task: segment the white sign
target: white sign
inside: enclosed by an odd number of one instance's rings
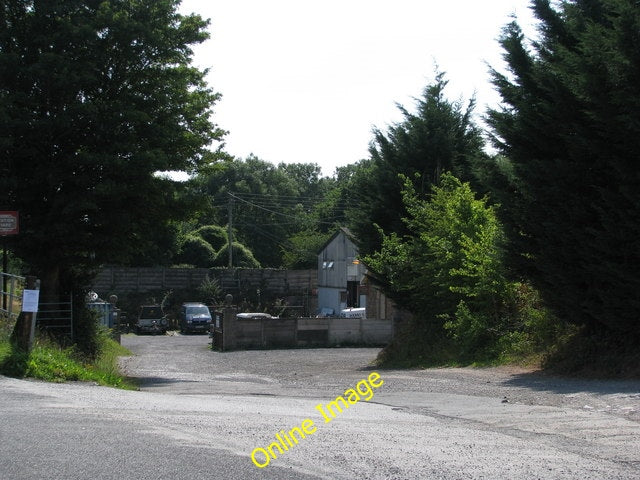
[[[23,312],[37,312],[38,310],[39,294],[39,290],[26,290],[26,288],[23,292],[22,309]]]

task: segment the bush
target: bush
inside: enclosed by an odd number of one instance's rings
[[[177,257],[178,262],[185,263],[196,267],[209,268],[215,263],[216,253],[212,246],[204,239],[198,236],[192,235],[188,235],[185,239],[182,245],[181,252]]]
[[[74,322],[73,326],[74,330],[75,349],[89,361],[96,359],[99,354],[101,345],[100,342],[100,329],[98,321],[98,313],[87,308],[85,304],[85,292],[80,292],[74,296],[73,300],[74,310]]]
[[[434,187],[432,195],[426,200],[419,198],[409,181],[405,184],[404,199],[409,217],[405,220],[411,235],[401,238],[394,234],[384,236],[382,249],[366,259],[367,264],[387,280],[386,290],[390,296],[413,312],[415,318],[379,358],[385,364],[403,363],[421,365],[491,363],[535,356],[548,349],[566,327],[547,312],[536,291],[526,283],[514,283],[507,280],[502,261],[502,228],[496,217],[495,207],[489,206],[486,198],[476,199],[469,185],[461,182],[450,174],[443,174],[440,186]]]
[[[226,228],[220,226],[214,225],[206,225],[195,230],[192,235],[197,236],[203,239],[216,251],[223,247],[224,245],[228,243],[228,232]]]
[[[440,186],[434,186],[432,195],[426,200],[419,198],[411,182],[406,180],[403,198],[409,217],[404,219],[410,234],[403,239],[393,234],[384,236],[382,249],[364,260],[373,270],[385,276],[388,283],[387,291],[397,302],[408,306],[420,321],[429,325],[428,330],[431,339],[441,342],[443,337],[448,337],[450,346],[458,350],[457,357],[461,359],[483,358],[490,352],[502,332],[508,294],[508,283],[503,274],[500,245],[501,229],[495,214],[495,207],[489,206],[486,199],[476,199],[468,183],[462,183],[448,172],[441,176]]]
[[[260,268],[260,264],[249,249],[244,245],[234,241],[232,244],[233,267],[250,268]],[[220,267],[224,267],[228,265],[229,245],[224,245],[216,254],[214,265]]]

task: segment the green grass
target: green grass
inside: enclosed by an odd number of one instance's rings
[[[11,346],[8,340],[4,340],[0,339],[0,366],[4,363],[6,358],[10,356],[11,352]]]
[[[99,354],[94,361],[85,361],[71,348],[62,348],[54,342],[43,338],[37,339],[34,346],[29,354],[14,349],[11,344],[7,335],[0,338],[0,373],[17,378],[33,378],[51,382],[81,381],[94,382],[100,385],[108,386],[131,390],[137,389],[136,385],[121,374],[118,367],[117,357],[131,355],[129,351],[110,338],[106,331],[100,333],[99,344]]]

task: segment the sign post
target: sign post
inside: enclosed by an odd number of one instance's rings
[[[27,352],[31,351],[34,341],[35,336],[36,316],[38,311],[39,299],[39,280],[35,279],[35,277],[27,277],[27,288],[24,289],[23,293],[22,310],[24,313],[29,332],[28,331]]]
[[[0,236],[15,235],[19,233],[19,215],[17,211],[0,211]]]
[[[3,239],[3,257],[2,266],[3,280],[2,285],[3,309],[7,310],[7,299],[6,295],[7,285],[7,273],[8,268],[7,253],[7,243],[6,238],[10,235],[17,235],[19,232],[19,215],[17,211],[0,211],[0,235]]]

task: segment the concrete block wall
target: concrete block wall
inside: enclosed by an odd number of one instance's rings
[[[371,320],[364,318],[280,318],[276,319],[264,318],[238,319],[234,317],[229,323],[225,323],[225,327],[233,331],[232,337],[226,345],[224,350],[237,349],[268,348],[324,347],[343,345],[384,345],[390,342],[393,336],[393,322],[389,320]]]

